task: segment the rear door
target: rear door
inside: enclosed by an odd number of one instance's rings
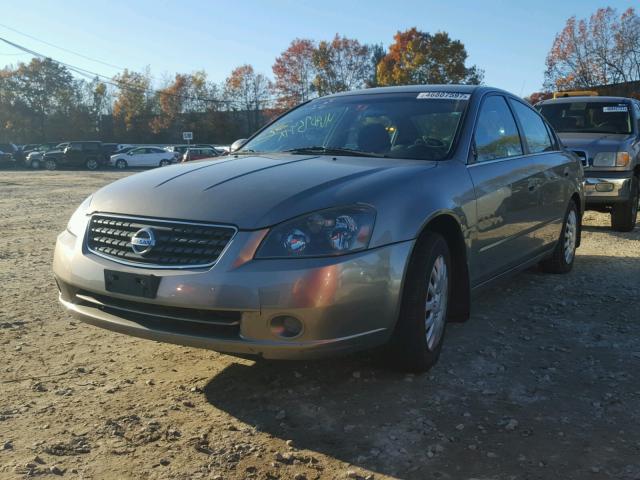
[[[538,187],[539,189],[538,169],[525,150],[516,121],[505,97],[497,94],[490,94],[483,99],[475,126],[473,153],[468,170],[475,188],[478,224],[477,240],[474,244],[472,260],[473,281],[476,285],[519,265],[534,255],[540,244],[531,237],[530,233],[538,228],[539,212]]]
[[[546,121],[533,108],[514,98],[510,98],[510,102],[521,130],[525,148],[530,158],[531,164],[537,171],[535,178],[535,184],[539,205],[537,219],[538,229],[530,233],[533,240],[541,243],[541,248],[546,248],[557,241],[564,218],[573,187],[569,179],[570,175],[575,175],[574,170],[578,167],[573,157],[561,151],[558,143]]]

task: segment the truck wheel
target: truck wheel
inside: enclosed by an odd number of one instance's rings
[[[451,262],[449,248],[444,238],[436,233],[427,233],[416,247],[409,264],[403,292],[399,318],[389,346],[392,351],[392,356],[397,366],[406,371],[423,372],[431,368],[438,360],[443,341],[447,318],[449,295],[451,288]]]
[[[564,273],[568,273],[572,269],[574,262],[578,236],[580,227],[578,210],[575,202],[571,200],[565,217],[560,237],[550,257],[539,263],[544,272],[557,274]]]
[[[119,159],[118,161],[117,159],[115,166],[119,169],[126,169],[127,167],[127,163],[125,160],[121,159]]]
[[[640,202],[639,181],[638,177],[634,176],[631,181],[631,185],[630,200],[626,202],[616,205],[612,208],[611,215],[611,225],[614,230],[624,232],[632,231],[635,227],[637,219],[639,202]]]
[[[97,170],[99,166],[99,164],[97,160],[95,159],[88,159],[87,161],[86,159],[85,165],[88,170]]]
[[[30,162],[29,167],[33,169],[39,169],[40,167],[40,161],[36,159],[35,159]]]
[[[56,170],[57,166],[57,165],[56,161],[52,159],[47,159],[49,160],[45,160],[44,164],[46,169],[51,171]]]

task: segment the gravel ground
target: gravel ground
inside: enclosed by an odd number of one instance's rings
[[[587,212],[583,240],[572,274],[561,276],[544,275],[533,268],[487,291],[475,301],[470,322],[450,325],[440,362],[428,375],[416,376],[395,373],[364,355],[310,363],[252,362],[215,353],[130,338],[73,321],[59,306],[50,268],[55,239],[74,209],[86,195],[124,174],[97,172],[0,172],[0,284],[0,479],[42,475],[92,479],[114,478],[321,479],[367,478],[450,479],[640,479],[640,228],[629,234],[611,232],[607,215]]]

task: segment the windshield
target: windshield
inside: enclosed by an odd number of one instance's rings
[[[607,102],[591,102],[577,101],[569,103],[545,104],[540,106],[540,111],[558,132],[595,133],[626,134],[631,133],[631,120],[627,103]]]
[[[236,153],[255,152],[321,153],[358,156],[367,155],[395,158],[441,160],[448,157],[455,147],[454,139],[470,95],[451,92],[424,92],[414,93],[356,95],[316,99],[296,109],[274,122],[248,142]]]

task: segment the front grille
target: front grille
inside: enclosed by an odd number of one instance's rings
[[[216,262],[236,232],[235,227],[184,222],[102,215],[93,215],[90,221],[87,236],[87,248],[94,253],[121,262],[151,268],[182,268],[211,266]],[[135,253],[132,248],[131,237],[140,230],[146,228],[152,230],[156,244],[143,254]]]
[[[573,154],[574,152],[580,159],[582,163],[585,167],[589,165],[588,160],[587,154],[585,151],[579,150],[573,150]]]

